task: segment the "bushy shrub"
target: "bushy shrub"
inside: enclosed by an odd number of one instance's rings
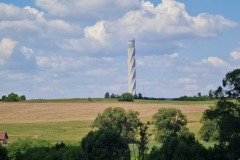
[[[131,102],[135,99],[133,99],[133,95],[130,93],[123,93],[120,98],[119,101],[126,101]]]
[[[0,145],[0,160],[8,160],[7,153],[7,151],[5,147],[1,146],[1,143]]]
[[[9,159],[14,160],[18,158],[16,157],[21,157],[21,154],[23,154],[29,149],[36,147],[49,147],[50,145],[50,143],[46,141],[33,139],[19,139],[15,141],[7,146],[8,155]]]
[[[19,98],[19,95],[14,93],[11,93],[7,96],[3,95],[2,97],[2,101],[6,102],[10,102],[25,101],[26,100],[26,96],[25,95],[21,95]]]
[[[126,140],[119,134],[113,129],[100,129],[100,130],[93,132],[94,131],[89,132],[87,136],[82,140],[81,145],[89,160],[104,160],[108,159],[115,160],[130,160],[130,152],[128,144]]]
[[[137,131],[140,121],[139,117],[139,112],[131,110],[127,111],[122,108],[118,107],[113,107],[115,108],[110,107],[108,108],[106,108],[103,113],[99,113],[92,125],[92,127],[97,127],[100,129],[108,128],[112,128],[116,130],[121,136],[125,138],[128,142],[132,140],[134,137]]]
[[[187,122],[186,116],[181,112],[181,110],[173,108],[160,108],[157,113],[153,115],[153,123],[155,126],[155,137],[159,142],[163,142],[170,136],[176,136],[176,134],[182,127],[186,126]]]
[[[189,132],[187,128],[184,127],[178,132],[176,137],[168,137],[166,141],[164,142],[162,147],[160,149],[154,148],[148,157],[148,160],[204,160],[208,157],[207,151],[199,142],[195,140],[194,134]]]

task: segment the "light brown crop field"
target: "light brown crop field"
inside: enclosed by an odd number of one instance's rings
[[[27,102],[23,103],[0,103],[0,131],[3,130],[8,131],[10,143],[19,138],[36,138],[49,140],[54,142],[58,141],[71,142],[78,142],[92,129],[90,125],[96,117],[99,112],[103,112],[105,108],[112,107],[121,107],[127,110],[131,109],[140,112],[140,118],[144,121],[151,120],[152,115],[156,113],[158,109],[163,107],[170,108],[177,108],[181,110],[185,114],[186,114],[189,122],[188,126],[192,132],[198,133],[197,132],[201,126],[199,121],[203,111],[209,107],[210,103],[197,104],[193,104],[161,103],[142,103],[136,102],[132,103],[120,102],[106,102],[86,102],[54,102],[32,103]]]

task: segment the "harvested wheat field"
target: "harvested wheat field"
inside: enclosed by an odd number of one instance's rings
[[[197,132],[200,126],[199,120],[203,111],[209,107],[209,104],[200,104],[184,105],[180,105],[176,103],[171,104],[167,103],[142,103],[110,102],[93,102],[83,103],[79,102],[71,103],[70,102],[62,103],[51,102],[45,103],[0,103],[0,130],[4,130],[8,132],[10,139],[10,143],[18,138],[36,138],[54,141],[68,141],[72,142],[79,141],[92,129],[90,126],[92,122],[95,118],[99,112],[103,112],[107,107],[121,107],[127,110],[131,109],[140,112],[140,118],[145,121],[147,120],[151,120],[152,115],[157,112],[158,108],[165,107],[170,108],[170,107],[179,109],[186,114],[189,121],[188,126],[193,132]]]

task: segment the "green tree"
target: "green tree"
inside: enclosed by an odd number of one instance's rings
[[[87,136],[82,140],[81,145],[86,154],[88,159],[91,160],[107,160],[105,159],[114,160],[130,160],[130,152],[129,147],[127,141],[123,138],[122,138],[120,134],[115,131],[117,130],[110,128],[104,128],[106,129],[101,129],[97,131],[93,132],[94,131],[89,132]]]
[[[29,149],[30,149],[34,147],[43,147],[50,146],[50,143],[46,141],[33,139],[19,139],[15,141],[7,146],[8,156],[10,160],[17,160],[21,159],[22,155],[23,154]]]
[[[223,100],[221,100],[217,102],[216,106],[205,111],[204,111],[202,119],[203,124],[203,128],[207,131],[202,133],[205,133],[203,134],[202,135],[203,139],[209,140],[208,136],[211,132],[210,138],[214,133],[212,129],[214,129],[207,123],[212,123],[214,128],[219,132],[216,139],[220,141],[222,143],[226,143],[230,142],[231,139],[239,135],[240,131],[240,105],[236,104],[231,101]]]
[[[184,125],[185,127],[187,123],[187,119],[186,116],[182,114],[182,113],[179,109],[171,108],[160,108],[156,114],[154,114],[153,119],[153,123],[155,126],[155,137],[158,141],[163,142],[170,136],[176,136],[176,134]]]
[[[138,99],[143,99],[142,93],[138,93]]]
[[[119,101],[126,101],[131,102],[135,99],[133,99],[133,95],[130,93],[123,93],[120,98]]]
[[[13,93],[11,93],[7,96],[3,95],[5,96],[2,96],[2,100],[6,102],[16,102],[22,100],[26,100],[26,99],[25,95],[20,96],[20,98],[17,94]]]
[[[219,127],[216,120],[211,120],[204,116],[203,118],[202,116],[201,123],[205,124],[200,128],[199,133],[200,135],[203,140],[208,142],[209,141],[215,141],[219,140]]]
[[[202,95],[200,91],[197,95],[198,97],[202,97]]]
[[[147,131],[149,127],[149,121],[148,123],[144,124],[146,123],[140,123],[139,126],[139,132],[140,138],[138,142],[137,140],[138,152],[138,160],[145,160],[147,155],[148,148],[147,145],[149,141],[149,136],[150,136],[147,132]]]
[[[226,98],[230,98],[235,99],[239,101],[240,99],[240,69],[235,69],[235,70],[228,72],[225,76],[222,81],[222,86],[220,86],[216,89],[218,90],[213,91],[214,96],[217,98],[225,99]]]
[[[115,94],[113,92],[110,97],[111,98],[116,98]]]
[[[8,160],[7,153],[7,152],[6,148],[1,146],[1,143],[0,145],[0,160]]]
[[[134,94],[133,99],[138,99],[138,98],[137,94]]]
[[[154,148],[147,158],[150,160],[205,160],[207,157],[207,152],[205,148],[197,141],[196,142],[195,137],[193,133],[189,132],[189,130],[185,127],[184,127],[177,133],[176,137],[168,137],[166,141],[163,144],[163,145],[160,149]]]
[[[6,101],[7,96],[5,95],[2,96],[2,101]]]
[[[110,96],[109,92],[106,92],[104,98],[110,98]]]
[[[110,107],[106,109],[105,109],[103,113],[99,113],[92,125],[92,127],[98,127],[99,129],[108,128],[113,128],[122,136],[129,142],[130,142],[133,140],[138,128],[139,122],[140,124],[140,119],[138,118],[139,114],[139,112],[131,110],[127,111],[126,112],[123,108],[117,107],[114,108]]]
[[[236,69],[226,74],[226,75],[222,82],[222,86],[219,86],[217,90],[214,93],[216,97],[220,98],[220,99],[215,106],[208,109],[203,113],[202,120],[203,125],[200,131],[201,137],[205,140],[212,140],[210,139],[218,140],[219,143],[214,146],[211,150],[214,159],[221,159],[238,160],[240,157],[240,148],[239,150],[240,142],[240,106],[238,103],[240,95],[240,69]],[[224,156],[220,156],[220,152],[224,153]],[[231,99],[236,99],[235,104]],[[215,129],[215,131],[212,130]]]
[[[214,93],[213,90],[209,90],[209,94],[208,95],[211,101],[214,97]]]
[[[28,149],[23,153],[18,153],[18,155],[16,158],[16,160],[87,160],[86,154],[85,153],[81,147],[77,146],[66,146],[65,144],[61,143],[57,143],[55,146],[51,147],[32,147]]]
[[[225,89],[225,93],[228,97],[232,98],[237,99],[239,100],[240,94],[240,69],[236,69],[226,74],[225,78],[223,79],[222,84]]]
[[[15,102],[20,101],[20,99],[18,95],[14,93],[10,93],[7,98],[7,101],[11,102]]]
[[[25,95],[21,95],[20,98],[21,101],[25,101],[26,100],[26,96]]]

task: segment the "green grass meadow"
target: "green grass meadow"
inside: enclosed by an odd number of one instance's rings
[[[91,127],[92,121],[70,121],[68,122],[59,122],[39,123],[20,123],[18,124],[14,123],[4,124],[0,124],[0,126],[1,130],[8,131],[9,140],[9,144],[10,143],[20,138],[20,139],[29,138],[34,138],[38,139],[47,140],[51,142],[60,142],[62,141],[68,144],[70,144],[79,143],[84,136],[90,131],[93,129]]]

